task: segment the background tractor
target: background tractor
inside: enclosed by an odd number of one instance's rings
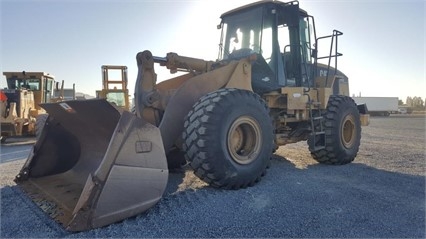
[[[105,99],[109,102],[112,103],[120,109],[130,111],[129,94],[127,86],[128,79],[127,74],[127,66],[104,65],[100,68],[102,68],[102,80],[103,86],[102,90],[96,91],[96,98],[100,98]],[[113,77],[111,80],[111,76]]]
[[[54,76],[44,72],[23,72],[3,72],[7,82],[7,88],[1,90],[2,99],[0,100],[1,110],[0,123],[1,121],[1,141],[4,142],[6,138],[12,136],[35,135],[40,134],[47,118],[46,111],[38,104],[43,103],[58,102],[63,100],[63,81],[60,89],[58,83],[54,81]],[[55,95],[55,92],[61,92]]]
[[[100,99],[51,104],[42,104],[50,116],[39,140],[15,180],[27,193],[38,197],[33,200],[41,205],[56,205],[45,209],[49,214],[64,225],[67,230],[78,231],[104,226],[145,211],[154,205],[161,197],[167,184],[169,167],[179,161],[187,161],[197,176],[213,187],[236,189],[252,186],[260,180],[268,168],[273,151],[279,146],[306,140],[313,158],[323,164],[347,164],[355,159],[360,145],[361,129],[360,113],[355,103],[349,96],[348,78],[337,69],[337,57],[341,55],[337,50],[338,37],[343,34],[336,30],[330,35],[317,38],[313,17],[299,7],[298,2],[261,1],[238,8],[222,14],[219,58],[215,61],[207,61],[171,53],[164,57],[153,56],[148,50],[137,54],[138,74],[135,87],[135,114],[126,111],[120,112],[108,102]],[[157,83],[154,63],[165,67],[174,73],[182,70],[185,74]],[[318,48],[324,39],[329,39],[328,55],[319,56]],[[318,63],[322,58],[327,64]]]

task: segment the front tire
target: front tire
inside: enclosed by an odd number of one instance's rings
[[[243,188],[253,185],[260,180],[269,165],[273,149],[273,128],[268,108],[262,99],[256,94],[250,91],[234,89],[222,89],[210,93],[200,99],[189,113],[185,120],[183,137],[184,141],[183,147],[187,160],[197,176],[214,187],[233,189]]]
[[[320,163],[341,165],[352,162],[355,158],[358,152],[360,144],[361,134],[360,114],[359,113],[356,105],[352,98],[346,96],[336,95],[332,95],[329,99],[326,111],[323,116],[324,117],[325,143],[326,148],[312,152],[313,144],[314,144],[312,135],[308,140],[308,142],[312,157]]]

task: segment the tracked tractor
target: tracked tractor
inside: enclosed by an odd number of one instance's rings
[[[337,57],[341,55],[337,50],[338,37],[343,34],[336,30],[330,35],[317,38],[313,17],[299,7],[298,2],[262,1],[237,8],[222,15],[219,27],[221,31],[219,58],[214,62],[170,53],[163,57],[153,56],[149,50],[137,54],[138,73],[135,88],[136,115],[125,111],[121,113],[105,100],[70,101],[65,103],[41,105],[50,115],[40,138],[15,180],[42,208],[71,231],[80,231],[104,226],[148,210],[161,198],[167,184],[169,167],[177,161],[186,160],[197,176],[214,188],[237,189],[252,186],[261,179],[270,163],[270,157],[278,146],[306,140],[313,158],[320,163],[341,165],[352,162],[356,156],[360,145],[361,129],[360,113],[355,103],[349,96],[348,78],[337,69]],[[186,73],[158,83],[154,65],[166,67],[173,73],[182,71]],[[321,56],[318,50],[325,39],[329,39],[330,45],[326,46],[328,54]]]

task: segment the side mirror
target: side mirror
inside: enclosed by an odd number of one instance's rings
[[[313,49],[311,55],[312,57],[316,59],[317,57],[317,49]]]

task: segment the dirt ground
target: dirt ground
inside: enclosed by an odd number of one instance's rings
[[[353,163],[342,166],[332,166],[319,164],[311,158],[305,142],[280,147],[271,160],[271,166],[267,173],[256,186],[239,190],[220,190],[211,188],[201,181],[189,170],[170,173],[167,187],[162,199],[148,212],[105,227],[75,234],[66,231],[45,214],[17,187],[5,186],[14,184],[12,180],[24,162],[24,159],[0,164],[1,200],[0,237],[23,238],[37,237],[44,238],[62,238],[66,237],[83,238],[203,238],[366,238],[425,238],[425,116],[393,116],[372,118],[370,126],[363,127],[361,146],[357,157]]]
[[[426,141],[426,115],[392,115],[389,117],[370,117],[370,126],[362,127],[362,136],[360,149],[354,163],[359,163],[379,169],[389,171],[421,176],[426,175],[426,151],[425,147]],[[319,163],[312,159],[308,150],[306,142],[299,142],[299,143],[282,146],[276,151],[276,156],[284,158],[293,164],[296,168],[303,169]],[[19,171],[25,161],[24,159],[11,162],[0,164],[0,187],[15,185],[13,179]],[[206,185],[190,172],[186,172],[183,184],[178,187],[183,189],[188,187],[193,188],[198,188]]]
[[[425,115],[392,115],[389,117],[370,117],[370,125],[362,128],[361,146],[354,163],[361,163],[376,168],[392,172],[396,172],[414,175],[425,175],[426,169],[426,151],[425,147],[426,141],[426,121]],[[298,142],[300,143],[280,147],[276,154],[284,157],[293,163],[297,167],[303,168],[318,163],[311,158],[305,142]]]

